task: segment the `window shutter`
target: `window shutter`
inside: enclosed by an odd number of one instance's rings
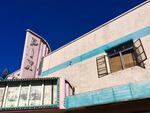
[[[98,77],[102,77],[108,74],[107,66],[106,61],[106,56],[104,55],[96,58],[97,67]]]
[[[147,58],[146,54],[143,47],[142,43],[140,39],[138,39],[138,40],[134,42],[134,47],[135,55],[137,62],[137,64],[143,67],[144,67],[144,64],[143,63]]]
[[[113,57],[109,57],[109,60],[111,72],[115,72],[123,69],[120,56],[119,53],[117,56]]]

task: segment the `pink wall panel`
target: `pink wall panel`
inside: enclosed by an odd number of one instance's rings
[[[46,54],[47,56],[47,54],[48,53],[50,48],[49,47],[46,42],[44,42],[42,38],[33,32],[31,31],[27,31],[25,44],[23,56],[21,67],[20,74],[22,79],[23,78],[37,78],[39,75],[39,69],[40,71],[39,67],[41,62],[42,57],[46,56],[44,55]],[[47,49],[47,52],[47,53],[44,53],[46,52]]]
[[[37,78],[39,74],[40,66],[42,55],[43,43],[41,41],[39,53],[38,57],[37,66],[35,77],[36,78]]]
[[[65,79],[64,78],[60,78],[59,87],[59,108],[61,109],[65,109],[64,104],[65,99],[64,101],[65,98],[65,91],[66,93],[65,86]]]
[[[66,90],[65,94],[66,92],[66,96],[69,96],[69,84],[67,83],[65,84]]]

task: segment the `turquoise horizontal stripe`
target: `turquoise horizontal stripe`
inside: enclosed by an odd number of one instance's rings
[[[43,74],[40,75],[44,76],[48,76],[47,75],[58,71],[68,67],[69,66],[80,62],[86,60],[99,54],[104,52],[109,49],[122,43],[126,42],[130,40],[136,40],[150,34],[150,26],[149,26],[147,27],[146,27],[137,31],[122,37],[109,43],[99,47],[95,49],[85,53],[70,60],[58,65],[51,68],[41,73]]]
[[[117,102],[130,100],[135,99],[150,98],[150,81],[143,81],[145,82],[136,83],[132,83],[124,85],[112,87],[94,91],[84,93],[71,96],[67,96],[65,99],[65,106],[67,109],[72,108],[74,108],[86,106],[100,104],[112,103]]]

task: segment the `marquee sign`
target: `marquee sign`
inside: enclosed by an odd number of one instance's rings
[[[38,35],[30,30],[27,30],[25,45],[24,50],[22,62],[21,68],[20,72],[21,78],[34,78],[38,77],[40,69],[40,65],[42,57],[46,56],[47,55],[49,51],[49,47],[46,41]]]

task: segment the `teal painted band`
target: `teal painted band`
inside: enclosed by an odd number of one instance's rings
[[[99,47],[95,49],[83,54],[72,59],[63,63],[53,67],[41,73],[43,74],[40,75],[44,76],[48,76],[47,75],[58,71],[68,67],[69,66],[80,62],[86,60],[90,58],[106,51],[107,50],[120,44],[126,42],[130,40],[136,40],[150,34],[150,26],[149,26],[147,27],[146,27],[137,31],[122,37],[109,43]]]
[[[130,83],[125,85],[110,87],[111,88],[106,88],[89,92],[87,92],[70,96],[67,96],[65,99],[65,105],[66,109],[72,108],[76,108],[85,106],[101,104],[105,104],[117,102],[125,101],[129,100],[138,99],[150,98],[150,80],[145,80],[147,81],[144,81],[136,83]]]

